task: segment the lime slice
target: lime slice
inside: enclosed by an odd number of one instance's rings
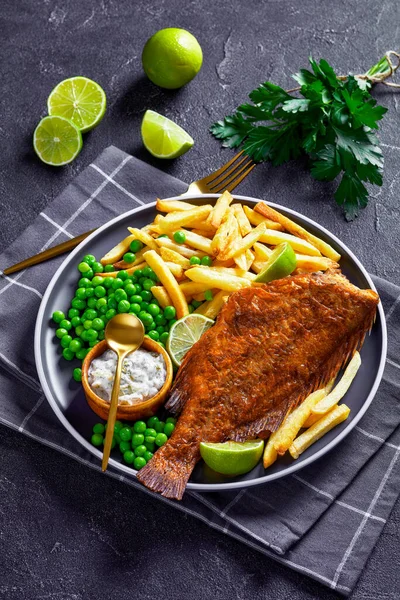
[[[41,160],[47,164],[54,166],[62,166],[71,162],[79,153],[82,147],[82,136],[80,130],[72,123],[63,117],[55,116],[49,116],[42,119],[34,131],[33,140],[33,144],[35,151]]]
[[[102,119],[105,113],[106,107],[106,96],[104,90],[95,82],[85,77],[77,76],[62,81],[54,88],[49,97],[47,102],[49,115],[54,115],[61,116],[68,119],[74,123],[82,132],[86,132],[94,128]]]
[[[295,252],[289,243],[285,242],[278,245],[272,253],[264,268],[257,276],[255,280],[257,282],[267,283],[277,279],[283,278],[291,274],[296,268],[297,264]]]
[[[143,144],[150,153],[157,158],[168,159],[176,158],[182,155],[190,149],[194,145],[194,140],[187,134],[185,130],[169,119],[151,110],[147,110],[144,115],[141,127],[141,132]]]
[[[264,447],[264,440],[253,440],[255,441],[237,442],[213,443],[200,442],[200,452],[201,456],[207,465],[216,472],[226,475],[234,476],[246,473],[253,469],[261,458]]]
[[[191,314],[184,317],[175,322],[169,332],[167,343],[167,350],[176,366],[180,366],[184,357],[194,344],[199,340],[203,333],[213,325],[214,321],[200,314]]]

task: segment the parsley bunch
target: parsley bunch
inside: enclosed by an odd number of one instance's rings
[[[341,175],[341,179],[335,194],[336,202],[343,207],[347,219],[351,221],[368,202],[368,193],[364,182],[382,186],[383,155],[374,132],[387,109],[378,105],[368,92],[375,75],[387,71],[388,64],[384,58],[363,76],[338,77],[326,60],[322,60],[318,63],[310,58],[311,71],[303,69],[292,77],[298,82],[300,87],[293,91],[299,91],[301,98],[294,97],[279,86],[267,81],[248,95],[252,103],[241,104],[235,113],[212,125],[211,132],[227,147],[243,147],[244,152],[256,162],[270,160],[273,165],[279,165],[306,153],[310,158],[312,175],[315,179],[329,181]]]

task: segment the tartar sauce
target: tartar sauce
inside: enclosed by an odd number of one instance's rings
[[[129,355],[123,360],[119,399],[119,404],[135,404],[153,397],[162,387],[166,378],[166,367],[164,359],[160,353],[152,352],[143,349],[139,349]],[[117,358],[116,352],[108,350],[92,361],[88,374],[89,385],[95,393],[104,400],[110,401],[115,374]]]

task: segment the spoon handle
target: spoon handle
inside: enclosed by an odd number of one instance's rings
[[[118,405],[118,401],[120,388],[120,382],[122,366],[125,355],[118,355],[114,380],[108,416],[106,434],[102,462],[102,472],[106,471],[108,464],[111,448]]]

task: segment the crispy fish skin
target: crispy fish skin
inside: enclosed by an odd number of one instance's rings
[[[192,470],[200,457],[199,447],[200,441],[219,442],[230,440],[242,441],[257,436],[264,437],[278,428],[287,413],[312,392],[328,382],[362,344],[366,333],[372,327],[379,298],[373,290],[361,290],[353,285],[337,270],[288,277],[258,288],[245,288],[232,294],[220,313],[215,326],[208,330],[187,354],[179,371],[166,406],[174,414],[181,412],[176,428],[168,441],[138,473],[137,478],[148,488],[170,498],[181,499]]]

